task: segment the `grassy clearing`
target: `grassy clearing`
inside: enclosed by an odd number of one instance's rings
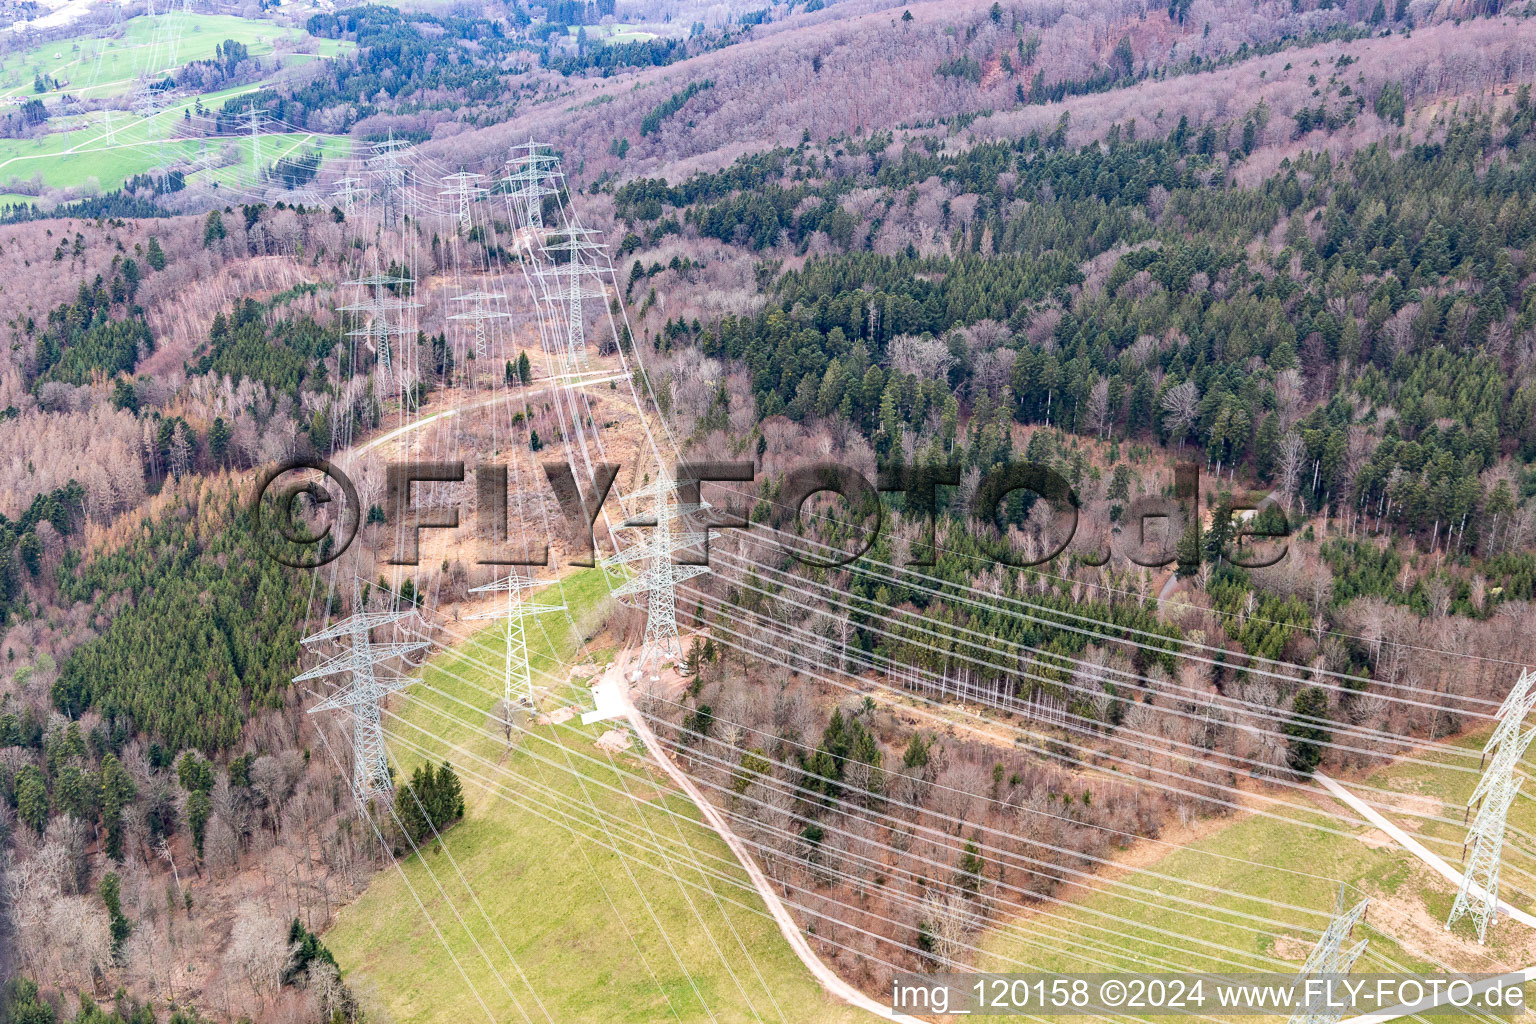
[[[394,698],[390,747],[405,774],[425,756],[452,760],[465,782],[467,819],[446,835],[446,851],[435,846],[384,871],[324,936],[365,1003],[399,1024],[429,1021],[522,1020],[517,1003],[535,1020],[543,1019],[509,961],[508,949],[552,1019],[563,1022],[661,1021],[781,1019],[806,1024],[855,1020],[854,1012],[826,998],[783,940],[752,891],[686,870],[679,873],[703,888],[694,889],[601,845],[619,832],[582,829],[578,838],[547,807],[553,790],[572,809],[595,806],[645,835],[679,841],[713,869],[745,883],[723,842],[701,829],[677,824],[663,807],[698,820],[692,803],[622,778],[592,744],[610,725],[533,726],[539,736],[509,750],[496,731],[482,728],[500,687],[501,636],[494,625],[427,665],[413,700]],[[564,676],[581,643],[563,613],[551,613],[529,632],[534,668]],[[598,570],[569,577],[563,597],[579,623],[607,598]],[[639,770],[641,763],[633,750],[617,756],[616,764]],[[476,777],[500,782],[504,800]],[[579,765],[586,784],[561,767]],[[469,896],[477,894],[494,932]]]
[[[1485,971],[1522,967],[1536,961],[1536,937],[1515,921],[1501,920],[1480,949],[1469,921],[1463,919],[1449,936],[1442,929],[1455,895],[1454,887],[1376,830],[1345,825],[1339,805],[1288,793],[1285,799],[1317,808],[1307,820],[1337,830],[1339,835],[1250,814],[1207,824],[1200,839],[1143,861],[1146,867],[1116,875],[1128,886],[1066,892],[1072,906],[1048,905],[985,935],[986,969],[1024,970],[1010,960],[1034,964],[1045,970],[1169,971],[1297,971],[1331,912],[1340,880],[1373,898],[1364,929],[1354,933],[1371,941],[1359,971],[1432,969],[1432,960],[1460,970]],[[1366,792],[1367,785],[1402,794],[1399,807],[1461,820],[1462,806],[1477,777],[1445,766],[1470,763],[1443,751],[1420,756],[1432,765],[1398,764],[1347,784],[1372,802],[1388,798]],[[1464,829],[1449,823],[1421,822],[1408,814],[1383,811],[1453,865],[1458,865]],[[1504,897],[1522,903],[1511,887],[1536,888],[1524,874],[1533,858],[1506,845]],[[1536,822],[1536,805],[1526,800],[1510,817],[1516,829]],[[1458,745],[1476,750],[1482,736],[1466,736]],[[1073,940],[1082,947],[1063,950]]]
[[[34,139],[0,139],[0,181],[36,182],[49,188],[117,188],[130,176],[177,163],[218,157],[228,149],[236,154],[237,162],[188,174],[191,182],[228,185],[253,181],[252,144],[248,137],[195,138],[186,129],[186,116],[198,100],[188,99],[163,108],[151,118],[140,119],[120,111],[104,111],[52,121],[55,130]],[[267,167],[281,157],[319,147],[328,158],[345,156],[350,144],[346,139],[299,132],[261,136],[261,163]],[[227,100],[255,91],[259,85],[224,90],[200,97],[206,108],[218,108]]]
[[[260,163],[267,168],[281,158],[301,155],[312,150],[320,150],[326,159],[345,158],[351,151],[351,143],[348,139],[301,133],[262,136]],[[227,166],[207,169],[187,175],[190,182],[211,187],[248,186],[255,176],[254,166],[253,145],[249,139],[221,140],[220,150],[232,145],[238,152],[238,161]],[[190,155],[194,159],[197,154],[194,149]]]
[[[602,26],[585,26],[589,40],[616,43],[643,42],[658,38],[656,33],[650,32],[629,24],[614,24]],[[579,31],[579,27],[568,27],[568,34],[574,39]]]
[[[293,50],[317,56],[335,56],[349,45],[340,41],[316,39],[301,31],[285,28],[268,21],[247,19],[230,15],[207,15],[176,12],[151,18],[137,16],[124,24],[122,37],[110,38],[95,33],[53,42],[0,59],[0,96],[26,98],[36,95],[33,84],[39,75],[58,80],[58,89],[49,89],[45,96],[55,96],[66,92],[81,98],[102,98],[127,94],[140,74],[159,75],[192,61],[213,58],[216,46],[228,39],[246,45],[253,56],[270,56],[281,39]]]
[[[239,161],[189,175],[195,181],[226,186],[253,180],[251,142],[244,138],[196,139],[188,116],[199,102],[207,109],[218,109],[226,100],[261,89],[258,82],[196,97],[179,98],[146,120],[123,110],[100,110],[85,114],[55,116],[48,121],[46,132],[34,138],[0,140],[0,181],[51,188],[114,189],[133,175],[206,156],[216,158],[230,150]],[[189,61],[213,57],[216,46],[229,39],[246,44],[254,55],[271,55],[280,41],[295,61],[335,57],[352,44],[320,39],[264,21],[231,16],[178,14],[128,20],[119,39],[88,36],[53,43],[0,59],[0,97],[20,101],[35,96],[34,81],[39,74],[59,80],[58,90],[85,99],[126,95],[142,72],[157,75]],[[264,136],[261,157],[264,165],[307,148],[321,148],[328,157],[344,153],[345,141],[299,133]]]
[[[1413,829],[1425,844],[1453,863],[1457,863],[1466,830],[1460,824],[1465,814],[1466,803],[1480,776],[1474,772],[1404,764],[1376,772],[1368,782],[1397,795],[1402,807],[1451,819],[1447,822],[1426,820]],[[1536,911],[1536,844],[1536,788],[1528,781],[1511,807],[1502,878],[1504,899],[1526,911]],[[1478,767],[1478,755],[1489,733],[1485,730],[1456,739],[1451,745],[1475,756],[1459,756],[1444,747],[1415,755],[1439,766]],[[1414,821],[1408,815],[1383,812],[1403,827],[1413,827]],[[1532,774],[1530,763],[1525,764],[1526,775]]]

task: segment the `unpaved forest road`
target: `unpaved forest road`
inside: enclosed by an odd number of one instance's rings
[[[1312,776],[1331,794],[1346,804],[1396,841],[1431,868],[1457,886],[1462,883],[1462,874],[1403,830],[1334,780],[1320,772]],[[1427,1007],[1398,1006],[1342,1020],[1339,1024],[1380,1024],[1422,1011]],[[1536,980],[1536,965],[1472,985],[1472,991],[1478,993],[1511,984]],[[1531,927],[1536,927],[1536,917],[1500,900],[1499,907],[1512,918]],[[1434,1006],[1448,1001],[1448,997],[1435,1000]],[[1482,888],[1475,888],[1474,893],[1483,894]]]
[[[925,1024],[919,1018],[899,1014],[846,982],[822,961],[804,937],[769,880],[720,813],[671,758],[629,698],[628,670],[635,651],[625,647],[592,690],[605,689],[603,698],[595,698],[600,707],[621,707],[620,713],[640,737],[650,755],[698,807],[709,826],[716,831],[742,865],[792,950],[827,992],[842,1001],[887,1020],[911,1024]],[[1460,885],[1461,873],[1329,777],[1317,772],[1313,777],[1333,795],[1351,807],[1448,880]],[[439,420],[507,400],[504,394],[486,400],[453,405],[393,429],[352,449],[355,457]],[[1422,1011],[1422,1007],[1398,1006],[1346,1019],[1340,1024],[1383,1024]],[[1528,968],[1472,985],[1474,993],[1518,982],[1536,981],[1536,964]],[[1514,919],[1536,928],[1536,917],[1500,901],[1500,906]],[[1171,575],[1164,589],[1165,593],[1177,579]],[[550,390],[549,384],[527,395]]]
[[[717,809],[679,767],[672,762],[665,749],[629,699],[627,675],[635,650],[627,647],[618,652],[612,665],[592,689],[604,688],[604,696],[596,699],[600,707],[617,707],[621,716],[634,728],[650,754],[699,809],[707,823],[719,835],[743,867],[792,950],[821,985],[831,996],[883,1019],[906,1024],[927,1024],[919,1018],[897,1013],[849,984],[826,965],[809,945],[771,883]],[[506,394],[482,401],[454,404],[389,431],[351,449],[354,458],[441,419],[507,400]],[[559,385],[548,385],[526,394],[536,394]]]
[[[462,402],[450,405],[445,408],[398,427],[355,447],[349,454],[354,457],[363,455],[375,448],[394,440],[438,420],[450,418],[461,413],[507,401],[509,397],[503,393],[492,398],[477,402]],[[526,393],[523,397],[527,397],[547,391],[550,387],[546,386]]]
[[[595,685],[594,692],[601,687],[606,692],[597,700],[599,707],[622,707],[621,714],[640,737],[650,755],[697,806],[707,822],[717,833],[740,862],[793,951],[827,992],[842,1001],[884,1019],[909,1024],[925,1024],[919,1018],[897,1013],[846,982],[822,961],[808,943],[768,878],[758,866],[743,842],[736,836],[721,814],[686,774],[672,760],[629,697],[628,672],[635,650],[626,647],[618,653],[613,664]]]

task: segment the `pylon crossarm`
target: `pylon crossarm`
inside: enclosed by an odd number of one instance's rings
[[[653,530],[662,522],[671,523],[713,508],[708,502],[688,503],[674,502],[660,509],[650,509],[636,512],[615,525],[614,529],[623,530]],[[625,496],[618,499],[622,510],[629,496]]]
[[[670,565],[650,568],[613,591],[614,596],[628,596],[658,589],[658,587],[669,587],[675,583],[707,573],[710,569],[706,566]]]
[[[338,311],[351,312],[403,312],[409,310],[422,308],[422,303],[397,299],[371,299],[362,302],[349,304],[337,307]]]
[[[402,690],[420,680],[403,677],[377,677],[370,680],[366,687],[362,689],[354,685],[348,685],[307,709],[307,713],[312,713],[356,707],[374,703],[382,696]]]
[[[378,644],[368,643],[366,656],[354,648],[332,657],[313,668],[293,678],[295,682],[321,678],[344,671],[354,671],[362,664],[375,664],[431,647],[428,641]]]
[[[367,322],[364,326],[351,329],[347,332],[349,336],[360,336],[365,337],[385,334],[394,335],[401,335],[416,332],[414,328],[402,321],[392,321],[381,315],[376,315],[374,319]]]
[[[627,547],[612,556],[603,559],[603,565],[608,566],[626,564],[649,557],[656,557],[659,553],[650,545],[641,545]],[[704,543],[708,536],[703,533],[681,533],[672,535],[672,546],[676,549],[688,549]]]
[[[572,278],[576,280],[575,289],[581,298],[601,298],[609,295],[607,286],[601,283],[599,276],[607,272],[599,268],[584,264],[563,263],[550,267],[542,267],[535,270],[534,275],[539,282],[543,294],[547,301],[555,299],[568,299],[573,292]],[[581,284],[585,281],[598,281],[597,285]]]
[[[669,475],[664,473],[653,480],[638,487],[624,492],[619,496],[621,503],[643,498],[654,498],[661,496],[671,500],[675,499],[679,483]]]
[[[518,591],[546,586],[552,584],[555,580],[536,580],[529,576],[517,573],[513,573],[490,582],[469,589],[468,593],[504,592],[509,590]]]
[[[360,630],[368,630],[403,620],[417,614],[415,610],[399,611],[361,612],[343,619],[322,630],[304,638],[300,643],[307,644],[351,635]]]
[[[559,240],[544,243],[541,248],[548,252],[566,251],[571,252],[586,252],[604,250],[607,243],[596,239],[602,239],[602,233],[595,229],[576,226],[567,226],[551,229],[551,234]]]
[[[415,283],[415,279],[411,277],[396,276],[379,273],[375,273],[359,279],[343,282],[341,286],[375,287],[373,288],[395,285]]]
[[[510,617],[538,615],[566,611],[568,606],[563,605],[527,604],[519,603],[511,613],[506,609],[473,613],[464,616],[465,619],[474,621],[506,619]]]

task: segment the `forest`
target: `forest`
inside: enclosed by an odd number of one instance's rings
[[[0,224],[0,466],[0,878],[5,904],[3,1020],[53,1022],[357,1021],[362,1004],[320,936],[379,870],[473,818],[474,765],[438,756],[398,774],[396,796],[359,817],[348,790],[345,737],[303,713],[314,695],[293,684],[313,583],[263,556],[243,521],[242,486],[280,459],[334,455],[400,421],[406,407],[456,401],[474,373],[450,296],[518,247],[500,177],[511,144],[547,138],[567,174],[542,206],[549,223],[572,207],[611,243],[619,345],[689,456],[757,460],[749,514],[761,529],[801,530],[781,504],[785,475],[809,454],[859,466],[953,467],[960,483],[938,489],[937,555],[915,578],[894,573],[925,545],[903,499],[858,568],[771,561],[690,594],[678,618],[721,639],[690,646],[677,694],[644,697],[661,739],[750,839],[771,876],[821,909],[854,885],[827,865],[855,863],[861,913],[822,930],[828,960],[870,990],[881,981],[858,953],[877,935],[901,942],[903,967],[945,964],[986,919],[1068,898],[1067,876],[1229,808],[1228,794],[1381,767],[1380,734],[1428,742],[1474,727],[1461,699],[1498,701],[1508,678],[1444,652],[1483,649],[1513,662],[1536,656],[1536,284],[1528,255],[1536,227],[1536,13],[1524,7],[1407,2],[1022,5],[986,2],[658,5],[609,3],[359,6],[286,17],[341,51],[284,71],[234,39],[176,71],[170,91],[239,88],[187,131],[240,137],[252,107],[317,136],[215,191],[188,165],[158,167],[46,209],[18,194]],[[409,141],[410,186],[431,201],[450,166],[483,175],[495,213],[464,234],[424,205],[396,224],[340,198],[331,142]],[[1200,466],[1205,517],[1169,541],[1178,558],[1154,570],[1118,558],[1138,502],[1172,495],[1176,463]],[[1013,496],[989,525],[971,515],[987,472],[1021,460],[1050,468],[1073,488],[1081,535],[1055,557],[1013,570],[1001,562],[1054,550],[1063,519],[1048,501]],[[413,353],[388,387],[357,358],[357,280],[377,271],[422,311],[395,351]],[[1282,569],[1237,565],[1235,514],[1260,498],[1292,531]],[[462,602],[471,568],[447,557],[397,586],[408,607]],[[532,396],[551,370],[532,323],[490,375]],[[567,427],[536,399],[515,423],[530,454],[560,457]],[[366,545],[387,534],[380,479],[362,478]],[[1049,854],[1014,834],[1024,813],[1044,816]],[[979,727],[948,730],[910,714],[922,702]],[[865,531],[841,522],[806,534],[857,548]],[[999,745],[983,726],[1029,722],[1030,742]],[[358,596],[364,611],[393,600],[387,580]],[[932,898],[941,879],[956,879],[962,902]],[[879,699],[848,689],[853,678],[884,682]],[[1428,695],[1416,706],[1386,699],[1403,687]]]
[[[1459,116],[1438,141],[1396,153],[1377,143],[1339,165],[1328,159],[1288,161],[1259,187],[1213,192],[1200,181],[1200,160],[1210,149],[1181,125],[1161,140],[1112,129],[1109,144],[1065,151],[1061,140],[1030,138],[949,159],[915,157],[877,163],[874,178],[888,196],[918,202],[917,184],[934,176],[975,197],[963,224],[943,203],[938,226],[950,233],[950,255],[860,253],[835,216],[854,181],[821,181],[793,158],[793,190],[746,187],[715,199],[705,184],[630,183],[615,193],[615,205],[637,231],[672,214],[707,235],[755,248],[782,237],[803,250],[816,232],[850,252],[815,255],[776,279],[762,311],[709,324],[669,321],[655,340],[658,349],[684,343],[745,366],[759,411],[802,420],[836,413],[860,427],[880,455],[901,454],[907,424],[956,420],[955,394],[969,397],[970,439],[946,425],[922,456],[986,468],[1014,457],[1009,429],[992,429],[995,416],[1094,438],[1195,448],[1217,474],[1239,468],[1307,512],[1371,518],[1435,545],[1502,553],[1524,477],[1482,478],[1510,454],[1523,463],[1534,457],[1530,387],[1523,383],[1531,353],[1514,343],[1536,326],[1536,293],[1522,286],[1510,253],[1525,249],[1532,229],[1531,87],[1522,86],[1502,116]],[[1241,240],[1272,226],[1285,233],[1278,253],[1256,267]],[[1084,298],[1063,309],[1091,260],[1106,267]],[[631,289],[648,274],[639,257],[631,264]]]
[[[120,594],[133,599],[101,637],[77,650],[66,663],[52,694],[57,708],[75,718],[88,707],[100,712],[106,732],[148,737],[162,752],[161,761],[187,748],[216,752],[239,738],[247,705],[280,707],[289,672],[266,654],[274,646],[295,644],[307,595],[280,565],[263,556],[244,524],[237,494],[222,507],[186,509],[183,514],[149,525],[139,542],[92,561],[84,570],[68,556],[60,566],[62,590],[73,601],[105,602]]]

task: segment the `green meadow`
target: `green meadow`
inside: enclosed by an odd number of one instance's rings
[[[207,159],[214,164],[229,149],[239,157],[228,166],[211,166],[188,174],[190,183],[248,183],[254,179],[253,144],[249,137],[198,138],[186,118],[200,98],[205,108],[216,109],[228,100],[256,90],[254,85],[181,100],[144,119],[122,111],[105,110],[49,122],[55,130],[33,139],[0,139],[0,181],[39,182],[49,188],[81,188],[93,185],[105,190],[120,186],[129,176],[187,161]],[[303,132],[262,134],[260,141],[263,168],[280,158],[318,147],[331,158],[347,155],[350,146],[346,139]]]
[[[123,109],[101,109],[77,114],[55,113],[35,138],[0,139],[0,182],[8,182],[12,193],[43,187],[112,190],[134,175],[177,164],[202,161],[201,168],[188,173],[190,183],[222,188],[250,182],[256,177],[254,146],[248,137],[197,138],[195,107],[216,111],[228,100],[260,90],[260,82],[197,96],[178,96],[147,119]],[[114,98],[119,105],[142,73],[156,78],[188,62],[213,57],[217,46],[230,39],[248,46],[253,55],[271,55],[281,40],[291,62],[337,56],[352,44],[322,39],[269,22],[232,16],[173,13],[152,18],[136,17],[123,24],[120,36],[90,35],[52,43],[0,59],[0,95],[19,103],[35,96],[34,83],[43,75],[50,87],[42,98],[55,110],[55,98],[66,93],[82,100]],[[284,157],[319,148],[328,158],[348,152],[345,140],[295,132],[263,135],[259,162],[263,168]]]
[[[281,39],[296,53],[334,57],[350,44],[311,37],[307,33],[268,22],[229,15],[209,15],[177,12],[151,17],[140,16],[123,23],[120,36],[109,37],[99,31],[17,52],[0,59],[0,96],[26,99],[36,94],[34,88],[38,75],[57,81],[58,89],[49,88],[44,97],[68,93],[82,99],[100,99],[129,93],[139,75],[159,76],[189,62],[213,58],[217,46],[230,39],[247,46],[253,56],[271,55]]]
[[[1115,871],[1116,886],[1097,881],[1061,892],[1067,904],[1046,904],[985,933],[978,942],[985,950],[983,969],[1073,971],[1219,971],[1288,973],[1298,970],[1333,911],[1340,883],[1347,883],[1350,899],[1371,898],[1364,925],[1353,933],[1370,944],[1356,971],[1434,970],[1435,961],[1456,970],[1485,972],[1527,967],[1536,942],[1526,927],[1502,917],[1479,948],[1470,919],[1462,918],[1450,934],[1443,930],[1456,888],[1376,829],[1348,824],[1342,807],[1326,797],[1276,789],[1275,794],[1308,810],[1273,808],[1298,822],[1249,813],[1200,823],[1197,840],[1138,858],[1138,869]],[[1463,758],[1445,746],[1412,755],[1428,764],[1400,763],[1342,783],[1365,800],[1393,805],[1380,811],[1452,865],[1459,867],[1464,803],[1477,779],[1478,752],[1486,732],[1450,744],[1475,755]],[[1531,872],[1536,863],[1520,835],[1536,824],[1536,803],[1521,799],[1511,813],[1501,895],[1516,906],[1531,906],[1519,890],[1536,891]],[[1409,811],[1452,819],[1427,822]],[[1271,806],[1253,798],[1253,808]]]
[[[632,747],[610,759],[594,743],[613,724],[528,725],[534,734],[507,743],[490,715],[499,695],[504,645],[494,625],[433,659],[421,674],[422,685],[392,699],[386,721],[392,753],[403,776],[427,758],[452,761],[465,787],[467,816],[438,842],[378,873],[362,897],[345,909],[324,937],[365,1006],[396,1022],[550,1019],[562,1022],[783,1020],[800,1024],[854,1021],[854,1011],[827,998],[788,947],[724,843],[701,826],[692,802],[623,773],[655,778]],[[564,613],[549,613],[528,628],[531,663],[559,681],[545,707],[591,701],[585,678],[565,682],[583,640]],[[608,597],[599,569],[568,577],[563,595],[575,623],[587,622]],[[664,846],[683,863],[667,865],[653,850]],[[651,849],[637,849],[623,839],[627,834]]]

